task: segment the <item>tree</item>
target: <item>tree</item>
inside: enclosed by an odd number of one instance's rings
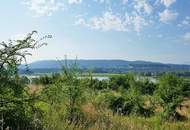
[[[14,130],[15,129],[26,129],[23,127],[27,124],[30,124],[29,118],[30,118],[32,114],[28,113],[27,113],[29,105],[26,104],[28,104],[32,101],[33,101],[37,98],[31,97],[29,96],[25,90],[26,85],[24,84],[22,79],[19,77],[18,70],[18,66],[24,61],[27,65],[26,57],[32,54],[29,51],[32,49],[36,49],[46,44],[47,43],[42,43],[43,40],[47,38],[51,38],[51,36],[47,35],[37,40],[32,36],[38,32],[36,31],[31,31],[33,32],[27,34],[25,38],[21,40],[10,40],[6,43],[7,42],[1,42],[0,45],[0,112],[2,119],[0,120],[2,120],[1,124],[2,128],[6,126],[12,126]]]

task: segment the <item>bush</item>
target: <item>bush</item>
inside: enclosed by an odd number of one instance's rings
[[[156,90],[156,86],[157,88],[156,84],[147,79],[146,79],[142,81],[138,81],[138,85],[141,93],[145,95],[148,94],[149,95],[153,95],[155,90]]]
[[[146,101],[143,96],[139,92],[134,89],[130,88],[130,89],[126,91],[127,90],[120,90],[121,92],[117,94],[113,94],[108,96],[107,97],[106,101],[110,103],[108,105],[110,109],[112,109],[114,114],[125,115],[132,115],[148,117],[152,116],[154,113],[154,108],[152,104],[151,104],[147,106],[145,105],[145,101]]]
[[[121,87],[126,89],[126,90],[130,88],[130,82],[134,82],[135,79],[133,74],[126,74],[128,75],[123,75],[115,76],[111,77],[109,83],[109,88],[113,89],[111,90],[116,90],[120,88]]]
[[[158,102],[163,108],[164,109],[162,115],[163,119],[166,120],[171,120],[169,121],[178,120],[179,118],[179,114],[176,112],[176,108],[180,105],[183,100],[183,83],[182,79],[170,74],[164,74],[160,79],[158,88],[155,93],[155,94],[157,98],[156,98]]]

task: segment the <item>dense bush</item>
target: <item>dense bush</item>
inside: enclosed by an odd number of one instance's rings
[[[163,75],[160,79],[158,89],[157,88],[156,93],[157,99],[159,103],[164,109],[162,115],[164,119],[169,120],[174,120],[179,119],[180,116],[179,113],[176,112],[176,108],[180,105],[183,100],[183,83],[182,79],[170,74],[165,74],[167,75]]]
[[[157,89],[157,84],[150,81],[151,80],[146,79],[145,80],[139,81],[138,80],[138,85],[141,93],[145,95],[148,94],[149,95],[153,95],[155,90]]]
[[[110,97],[109,102],[110,102],[109,106],[113,111],[115,113],[123,115],[133,115],[138,116],[149,117],[154,114],[154,110],[152,105],[146,106],[145,103],[146,101],[142,94],[133,88],[128,89],[130,90],[123,90],[120,95],[117,95]]]
[[[185,97],[189,98],[190,96],[190,80],[184,80],[183,85],[183,93],[184,97]]]
[[[116,90],[120,88],[121,87],[127,89],[130,87],[130,82],[134,82],[135,79],[134,78],[133,74],[129,74],[125,75],[121,75],[115,76],[110,78],[109,87],[114,90]]]

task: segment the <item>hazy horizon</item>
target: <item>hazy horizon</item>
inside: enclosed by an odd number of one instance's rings
[[[111,60],[116,61],[127,61],[132,62],[136,61],[149,62],[157,63],[170,64],[175,64],[186,65],[190,65],[190,64],[186,63],[177,63],[163,62],[155,61],[141,60],[134,60],[120,59],[113,59],[109,58],[111,59],[106,58],[108,59],[104,58],[77,58],[79,59],[71,58],[66,59],[69,60],[77,60],[75,61],[80,60],[88,60],[86,61],[91,60],[99,60],[108,61],[106,60],[111,61]],[[29,62],[27,63],[29,64],[37,62],[50,61],[61,61],[66,60],[64,58],[62,59],[41,59]]]

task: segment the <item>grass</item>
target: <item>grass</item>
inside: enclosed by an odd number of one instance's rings
[[[183,121],[171,122],[163,122],[158,115],[148,118],[139,117],[135,116],[123,116],[116,114],[114,116],[112,111],[106,108],[102,107],[98,107],[94,105],[90,102],[86,103],[85,104],[81,106],[81,110],[84,115],[83,119],[79,122],[76,124],[67,122],[64,120],[55,119],[55,121],[53,125],[53,127],[47,127],[46,130],[55,130],[53,129],[60,130],[190,130],[190,100],[188,99],[182,103],[181,108],[177,108],[177,110],[181,115],[185,116],[187,120]],[[29,85],[28,90],[31,94],[40,92],[42,90],[43,86],[37,85]],[[160,110],[161,112],[161,108],[158,108],[158,114]],[[58,112],[56,115],[58,114],[58,116],[59,116]]]
[[[134,116],[122,116],[117,114],[113,115],[112,111],[104,108],[100,109],[97,109],[90,103],[83,105],[81,109],[84,114],[84,119],[80,122],[77,124],[66,122],[64,120],[56,123],[56,130],[189,130],[190,128],[190,120],[188,120],[181,122],[180,121],[176,122],[162,122],[160,117],[158,115],[150,118],[146,118]],[[49,130],[53,130],[52,128],[46,129]]]
[[[97,111],[93,106],[92,104],[89,104],[84,106],[83,112],[85,113],[86,120],[88,121],[87,124],[83,123],[84,124],[80,125],[79,129],[96,130],[189,130],[190,128],[190,120],[188,120],[181,122],[162,122],[159,116],[159,115],[149,118],[138,117],[134,116],[126,116],[116,115],[118,114],[113,115],[111,111],[105,109],[101,111],[102,110]],[[95,123],[90,126],[91,127],[85,128],[91,121],[92,121]]]
[[[114,116],[110,115],[106,115],[108,116],[101,117],[101,116],[92,124],[89,123],[89,121],[82,123],[78,125],[72,124],[66,124],[68,125],[62,124],[63,128],[62,126],[60,129],[61,130],[67,130],[71,129],[82,130],[189,130],[190,128],[190,121],[182,122],[175,122],[171,123],[165,122],[161,122],[158,117],[149,118],[131,117],[122,116],[116,115]],[[68,127],[65,127],[63,126],[67,126]]]

